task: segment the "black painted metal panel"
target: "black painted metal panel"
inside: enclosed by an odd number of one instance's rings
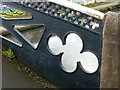
[[[102,21],[97,19],[100,23],[100,27],[96,30],[88,29],[82,26],[77,25],[75,24],[53,16],[34,9],[29,8],[25,6],[16,3],[12,3],[8,2],[10,3],[4,3],[15,7],[18,7],[29,12],[33,15],[33,19],[29,20],[8,20],[2,19],[2,26],[4,27],[20,40],[22,44],[22,47],[20,47],[2,38],[2,43],[4,48],[8,48],[11,47],[14,51],[15,54],[20,60],[31,68],[32,68],[38,73],[50,81],[54,83],[60,87],[75,88],[99,88],[100,82],[100,68],[101,60],[102,40]],[[65,44],[65,38],[67,34],[72,33],[70,32],[75,33],[81,37],[84,42],[84,46],[82,52],[89,50],[93,52],[98,58],[99,62],[99,66],[98,70],[94,73],[90,74],[86,73],[79,67],[78,66],[76,71],[72,73],[68,73],[62,70],[61,65],[60,67],[62,53],[61,55],[55,56],[50,53],[48,47],[48,41],[49,37],[51,34],[55,34],[59,36],[64,44]],[[14,29],[14,25],[29,25],[31,24],[44,24],[46,29],[41,39],[37,48],[38,49],[34,49],[22,36]]]

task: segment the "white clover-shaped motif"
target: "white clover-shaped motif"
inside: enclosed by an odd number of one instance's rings
[[[58,36],[54,35],[49,38],[48,43],[49,48],[51,53],[54,55],[60,55],[58,54],[63,53],[61,60],[61,66],[63,70],[69,73],[71,73],[75,71],[77,67],[77,62],[81,63],[80,64],[81,69],[87,73],[95,73],[93,72],[97,71],[98,67],[98,58],[93,53],[88,51],[87,52],[79,53],[82,51],[83,47],[83,42],[81,38],[76,34],[75,33],[71,33],[67,35],[66,39],[66,43],[67,44],[63,45],[61,40]]]
[[[95,22],[92,22],[91,20],[90,24],[92,27],[92,29],[98,28],[100,26],[99,23]]]

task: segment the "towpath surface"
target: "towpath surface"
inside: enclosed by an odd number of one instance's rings
[[[23,71],[20,71],[18,68],[18,64],[16,64],[10,63],[12,62],[7,59],[9,58],[2,57],[2,88],[56,88],[51,84],[49,83],[51,82],[48,82],[42,78],[38,79],[41,81],[39,82],[38,82],[34,79],[36,78],[30,77],[29,78],[29,74]]]

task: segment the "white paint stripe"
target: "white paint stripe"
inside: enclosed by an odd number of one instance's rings
[[[63,6],[76,10],[84,13],[90,15],[99,19],[103,19],[105,14],[99,11],[86,7],[72,2],[65,0],[47,0],[49,1]]]

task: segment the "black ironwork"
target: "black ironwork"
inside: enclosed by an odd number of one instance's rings
[[[50,81],[54,83],[60,87],[75,88],[99,88],[100,86],[100,66],[101,62],[102,44],[102,37],[103,21],[101,20],[85,14],[74,10],[69,8],[64,7],[55,3],[42,1],[43,2],[25,2],[21,0],[22,2],[17,3],[15,2],[4,2],[4,4],[19,8],[29,12],[33,15],[33,18],[29,20],[8,20],[2,19],[2,26],[6,28],[9,31],[22,43],[22,46],[19,46],[12,42],[4,38],[2,38],[2,44],[4,48],[8,48],[11,47],[14,51],[15,54],[20,60],[31,68],[32,68],[38,73]],[[63,43],[64,44],[65,44],[65,40],[64,38],[70,33],[75,33],[81,37],[84,42],[83,50],[80,52],[88,51],[92,51],[97,57],[99,61],[99,67],[97,71],[95,73],[91,74],[85,73],[82,69],[78,67],[76,71],[72,73],[67,73],[62,70],[60,65],[61,61],[61,54],[57,56],[52,55],[49,50],[48,45],[48,40],[51,35],[55,34],[60,37]],[[40,42],[39,40],[38,45],[35,49],[31,44],[14,26],[17,25],[34,25],[36,24],[40,24],[45,26],[45,30],[42,36]],[[98,24],[94,26],[93,27],[94,24]]]

